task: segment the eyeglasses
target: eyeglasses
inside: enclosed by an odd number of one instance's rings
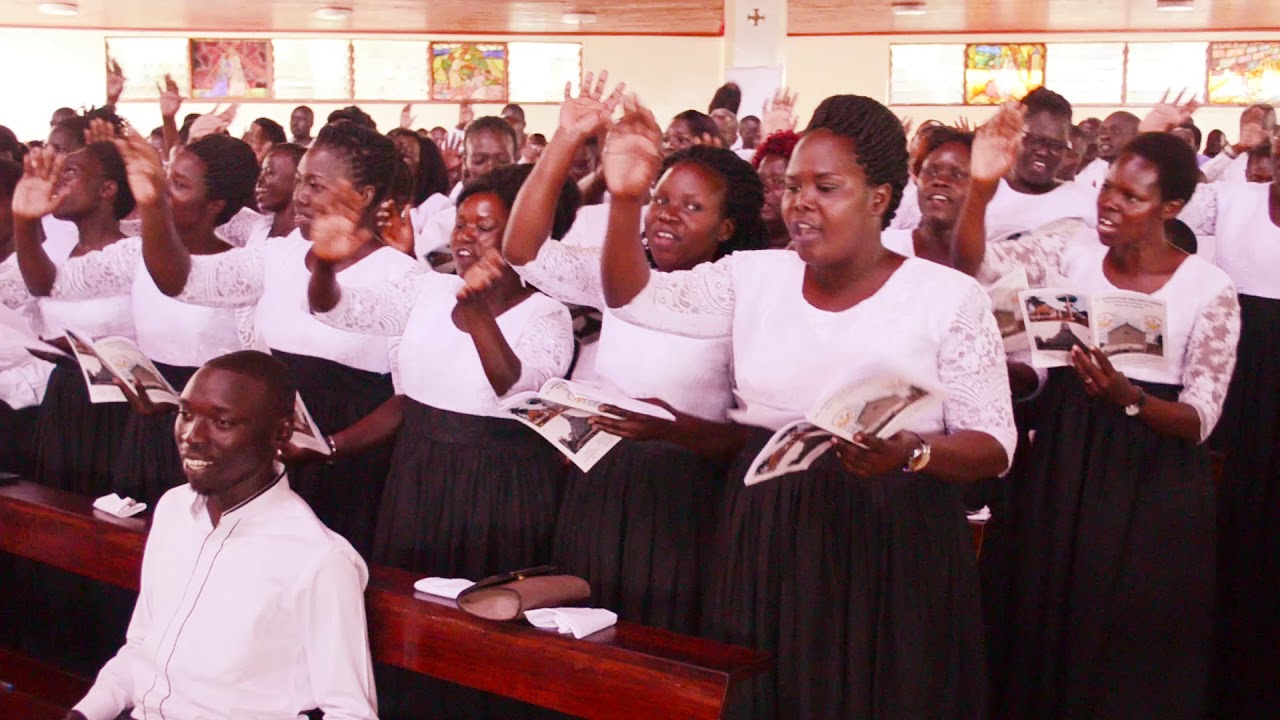
[[[1043,149],[1055,153],[1063,153],[1070,149],[1070,145],[1066,142],[1028,133],[1023,136],[1023,146],[1029,150],[1038,150]]]

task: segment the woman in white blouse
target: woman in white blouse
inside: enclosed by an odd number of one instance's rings
[[[704,560],[723,463],[732,457],[733,434],[725,423],[725,411],[732,406],[729,338],[684,338],[656,331],[621,320],[605,307],[600,278],[600,252],[604,231],[587,247],[547,241],[557,189],[564,184],[577,151],[609,123],[623,86],[602,101],[606,73],[594,87],[588,74],[582,97],[565,99],[560,124],[516,202],[504,243],[505,254],[524,279],[561,301],[604,310],[594,370],[601,384],[635,398],[655,399],[672,410],[674,422],[610,408],[618,417],[593,419],[597,428],[625,438],[588,472],[570,471],[552,553],[557,564],[591,582],[594,604],[615,610],[626,620],[686,633],[697,633]],[[763,185],[751,166],[729,150],[697,145],[666,157],[644,212],[648,252],[658,272],[687,270],[737,251],[763,248]],[[619,232],[641,233],[637,204],[623,199],[608,207]]]
[[[1239,306],[1233,284],[1223,271],[1170,245],[1164,235],[1164,222],[1178,214],[1196,187],[1197,167],[1192,149],[1173,135],[1147,132],[1129,143],[1113,164],[1099,194],[1097,230],[1079,226],[1079,237],[1040,231],[990,245],[979,279],[991,280],[1021,266],[1036,285],[1055,275],[1072,294],[1127,292],[1165,302],[1168,319],[1160,334],[1168,366],[1131,368],[1128,375],[1118,372],[1100,348],[1078,345],[1071,350],[1072,366],[1050,370],[1027,461],[1013,482],[1008,521],[1001,536],[1010,560],[1008,608],[994,619],[991,641],[997,717],[1202,718],[1207,715],[1214,585],[1214,494],[1205,442],[1219,418],[1233,368],[1239,331]],[[975,143],[975,164],[986,149]]]
[[[703,624],[717,639],[766,648],[775,656],[775,672],[756,683],[748,703],[750,717],[984,718],[986,688],[975,560],[960,500],[960,485],[1006,470],[1015,439],[1002,346],[987,296],[973,279],[934,263],[903,257],[884,248],[880,237],[907,181],[907,147],[902,125],[888,109],[868,97],[836,96],[821,103],[789,163],[783,208],[796,249],[737,253],[682,273],[652,273],[634,233],[609,233],[602,256],[603,295],[621,318],[676,334],[730,339],[738,404],[729,418],[750,428],[748,444],[737,458],[720,516]],[[804,416],[835,382],[853,382],[886,369],[947,388],[947,399],[888,439],[858,436],[861,447],[841,441],[808,469],[748,487],[742,483],[751,461],[773,431]],[[609,138],[604,169],[614,201],[642,196],[661,154],[646,111],[628,98],[626,114]]]
[[[292,370],[301,398],[318,426],[327,433],[363,418],[394,395],[391,373],[391,343],[386,337],[336,329],[311,317],[304,300],[313,260],[309,238],[317,217],[340,197],[348,197],[361,229],[367,231],[362,245],[334,267],[351,286],[376,286],[395,281],[411,271],[417,264],[404,254],[382,244],[378,238],[376,215],[400,162],[392,141],[375,132],[347,122],[326,126],[301,161],[292,207],[299,230],[285,238],[262,239],[218,255],[193,255],[170,228],[161,227],[154,234],[144,227],[143,255],[147,269],[161,292],[191,305],[251,310],[253,325],[252,347],[267,348]],[[372,543],[373,523],[390,459],[390,449],[379,449],[357,460],[290,468],[290,483],[308,502],[327,526],[345,536],[366,558]]]

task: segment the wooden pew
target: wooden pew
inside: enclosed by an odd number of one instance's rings
[[[744,681],[770,668],[767,654],[624,622],[581,641],[516,623],[496,623],[469,616],[450,601],[414,592],[412,585],[417,576],[401,570],[373,566],[366,598],[372,652],[376,661],[584,718],[617,719],[652,716],[658,707],[664,717],[699,719],[720,718],[730,694]],[[93,510],[90,499],[23,482],[0,487],[0,550],[136,591],[146,531],[145,520],[116,518]]]

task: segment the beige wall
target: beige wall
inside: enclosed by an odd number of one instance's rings
[[[8,68],[1,94],[0,120],[26,140],[46,135],[48,118],[54,108],[103,102],[104,31],[0,28],[0,66]],[[788,83],[800,93],[800,114],[803,122],[822,98],[840,92],[865,94],[887,102],[890,43],[995,41],[1139,41],[1280,39],[1280,32],[1238,33],[1054,34],[1003,36],[930,35],[789,37],[786,43]],[[724,57],[722,38],[629,36],[547,36],[544,40],[583,42],[585,70],[606,68],[650,104],[660,122],[689,107],[702,109],[723,77]],[[991,114],[989,107],[895,107],[894,111],[920,122],[931,117],[950,122],[961,116],[978,123]],[[286,125],[294,102],[242,104],[236,132],[255,117],[269,116]],[[1197,122],[1205,129],[1222,128],[1234,139],[1240,111],[1236,108],[1205,108],[1197,113]],[[415,105],[418,126],[451,125],[456,121],[456,106],[445,104]],[[160,123],[157,111],[152,103],[122,103],[121,113],[139,128],[148,129]],[[554,130],[557,108],[553,105],[526,105],[530,132]],[[399,104],[361,102],[384,130],[398,124]],[[1076,120],[1092,115],[1102,117],[1118,107],[1080,107]],[[208,111],[212,105],[189,102],[188,112]],[[314,108],[321,117],[338,106],[315,104]],[[495,113],[500,106],[478,106],[479,113]]]
[[[138,36],[146,33],[112,33],[92,31],[0,28],[0,67],[8,68],[0,93],[0,122],[14,130],[23,141],[44,137],[48,131],[48,118],[56,107],[100,104],[104,102],[104,44],[107,34]],[[712,37],[592,36],[540,36],[509,39],[583,43],[584,70],[607,68],[614,76],[625,81],[653,109],[660,122],[689,107],[704,108],[723,77],[722,40]],[[237,134],[256,117],[269,116],[288,128],[289,115],[297,101],[242,103],[233,132]],[[417,127],[454,126],[457,118],[457,105],[448,104],[415,104]],[[161,123],[155,103],[121,102],[120,113],[144,132]],[[555,127],[558,105],[525,105],[529,132],[552,132]],[[361,102],[361,107],[371,114],[383,130],[398,126],[401,104]],[[191,102],[184,104],[184,113],[209,111],[213,105]],[[335,104],[311,104],[320,119],[339,106]],[[499,105],[476,105],[477,115],[498,113]],[[504,38],[469,35],[461,39],[478,40]],[[397,36],[396,39],[425,39],[425,37]],[[430,36],[436,40],[449,40],[450,36]]]

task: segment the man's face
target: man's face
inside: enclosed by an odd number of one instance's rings
[[[175,424],[175,436],[184,472],[194,491],[202,495],[222,494],[243,482],[258,476],[265,468],[270,467],[290,435],[290,418],[273,418],[268,404],[269,390],[261,380],[218,368],[202,368],[192,378],[183,391]]]

